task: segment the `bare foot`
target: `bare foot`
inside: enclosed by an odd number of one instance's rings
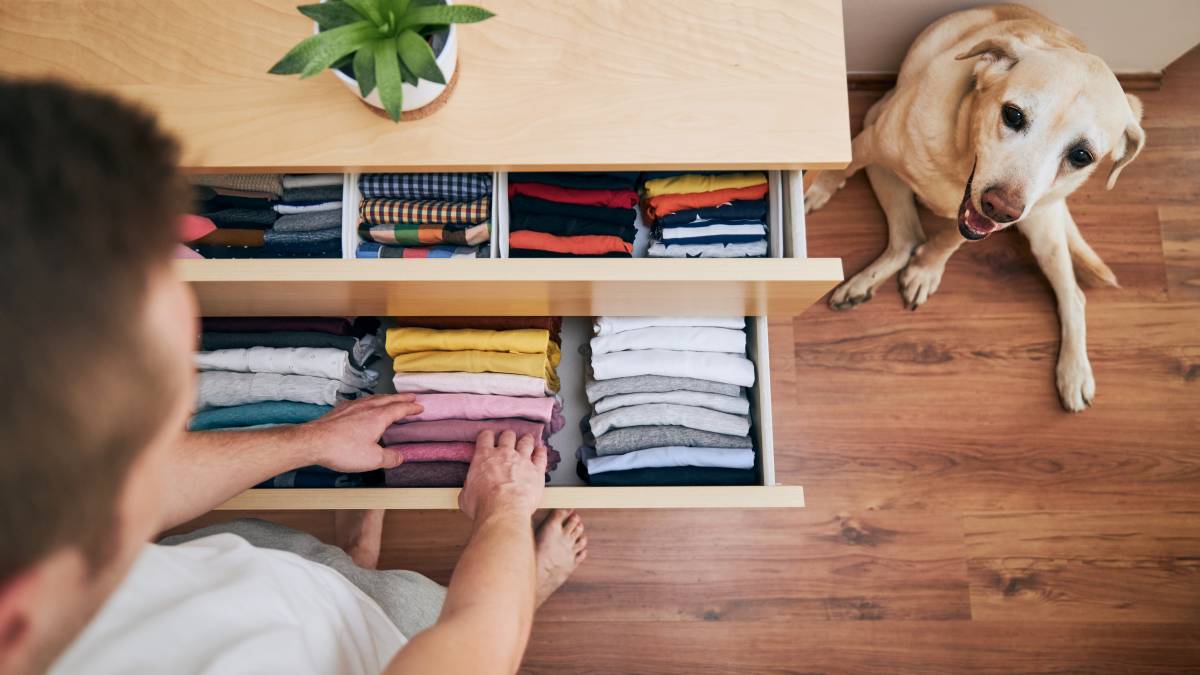
[[[582,520],[573,510],[556,509],[549,514],[538,528],[536,533],[537,603],[539,607],[562,585],[587,556],[587,541]]]
[[[358,566],[368,569],[376,569],[379,560],[385,511],[381,509],[374,510],[335,510],[334,515],[334,525],[336,542],[352,559]]]

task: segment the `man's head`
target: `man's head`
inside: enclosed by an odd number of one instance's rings
[[[176,171],[177,147],[148,114],[112,98],[51,83],[0,81],[0,380],[0,444],[4,453],[0,490],[0,671],[42,668],[74,636],[123,575],[142,545],[160,524],[161,458],[183,428],[191,390],[190,352],[195,331],[193,298],[168,265],[187,194]]]
[[[1084,183],[1104,157],[1111,156],[1114,162],[1106,185],[1111,189],[1120,171],[1137,156],[1144,144],[1146,135],[1139,124],[1142,110],[1139,99],[1125,94],[1110,69],[1101,59],[1082,50],[1082,45],[1072,38],[1062,44],[1047,44],[1039,37],[1005,34],[982,41],[957,58],[974,59],[975,93],[969,128],[970,142],[975,151],[975,164],[959,210],[959,229],[966,239],[983,239],[988,233],[1020,222],[1038,202],[1063,199]]]

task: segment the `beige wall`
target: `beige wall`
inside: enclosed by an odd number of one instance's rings
[[[1200,0],[1028,0],[1025,4],[1036,9],[1080,36],[1093,52],[1105,59],[1113,70],[1120,73],[1157,72],[1200,42]],[[949,12],[975,5],[990,4],[983,0],[843,0],[848,71],[853,73],[896,72],[909,44],[928,23]]]

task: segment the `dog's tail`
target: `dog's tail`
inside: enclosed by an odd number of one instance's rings
[[[1067,228],[1068,246],[1077,278],[1085,284],[1093,287],[1106,285],[1120,288],[1115,275],[1084,239],[1073,219],[1067,218]]]

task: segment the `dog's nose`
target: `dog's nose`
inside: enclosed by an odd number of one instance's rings
[[[981,204],[984,215],[996,222],[1003,223],[1011,222],[1019,218],[1025,208],[1006,191],[1000,188],[988,188],[981,196]]]

